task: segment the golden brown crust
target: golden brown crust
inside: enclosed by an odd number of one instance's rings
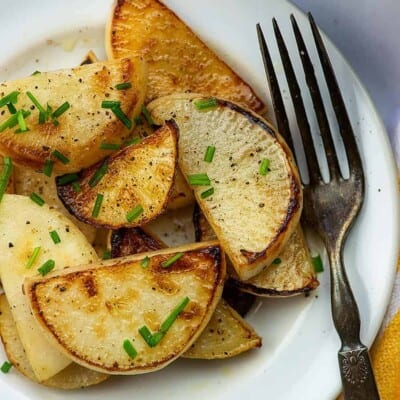
[[[25,289],[35,316],[52,342],[64,353],[80,364],[102,372],[114,374],[134,374],[148,372],[164,367],[184,352],[197,338],[208,322],[220,298],[225,277],[225,269],[224,256],[218,244],[209,242],[202,245],[191,245],[175,249],[168,249],[117,259],[97,265],[84,266],[37,280],[26,282]],[[151,330],[156,330],[160,323],[157,312],[165,317],[166,311],[176,306],[177,299],[182,299],[185,295],[190,298],[190,302],[171,328],[171,333],[164,337],[162,344],[150,350],[136,333],[140,326],[147,324]],[[120,348],[122,340],[133,335],[139,356],[132,360]],[[182,250],[185,255],[168,268],[161,267],[161,263]],[[146,255],[150,258],[150,265],[145,269],[140,266],[140,262]],[[92,318],[99,322],[87,328],[87,320]],[[153,297],[154,312],[152,307],[148,308],[149,296]],[[82,337],[89,341],[90,345],[83,346]],[[72,311],[74,321],[73,326],[69,320]],[[101,340],[94,340],[95,336],[100,334]]]
[[[119,0],[116,4],[106,31],[106,44],[108,56],[115,58],[136,55],[144,57],[148,64],[149,78],[149,86],[146,103],[161,96],[177,92],[192,92],[223,97],[242,104],[258,112],[265,111],[265,106],[248,84],[244,81],[197,37],[190,28],[183,23],[173,12],[160,2],[156,0]]]
[[[82,221],[95,226],[112,229],[140,226],[150,221],[165,210],[172,192],[177,163],[177,147],[178,131],[174,122],[169,122],[150,136],[143,139],[140,143],[129,146],[113,154],[109,158],[94,165],[80,172],[78,182],[81,188],[79,192],[75,190],[73,184],[62,185],[63,176],[56,179],[58,196],[69,212]],[[105,174],[95,186],[90,186],[91,180],[99,169],[106,164],[107,168]],[[143,213],[131,221],[127,221],[127,214],[137,206],[142,206]],[[98,217],[92,215],[98,193],[104,195]]]

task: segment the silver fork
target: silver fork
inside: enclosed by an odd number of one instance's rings
[[[315,147],[300,90],[288,52],[276,20],[273,18],[273,27],[291,96],[306,158],[309,175],[309,183],[304,183],[304,205],[302,222],[312,228],[322,239],[326,247],[330,263],[331,285],[331,304],[333,321],[341,342],[341,348],[338,353],[339,364],[345,400],[374,400],[379,398],[367,347],[360,341],[360,319],[357,305],[345,272],[342,253],[346,237],[362,205],[364,196],[364,176],[361,160],[352,128],[332,66],[320,34],[311,14],[309,20],[315,42],[348,160],[350,177],[345,179],[341,173],[328,121],[312,63],[297,23],[292,14],[291,21],[304,72],[316,115],[326,155],[329,173],[329,183],[323,181],[317,159]],[[294,152],[293,143],[288,121],[277,78],[261,27],[257,23],[257,32],[273,103],[278,129]]]

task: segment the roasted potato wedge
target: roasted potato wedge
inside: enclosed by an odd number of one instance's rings
[[[36,377],[30,365],[21,342],[19,338],[17,329],[11,313],[9,304],[5,295],[3,293],[0,297],[0,336],[4,346],[8,359],[19,372],[35,382],[38,382]],[[88,369],[77,364],[73,363],[51,378],[45,381],[41,382],[43,385],[59,389],[72,390],[86,387],[101,383],[109,377],[109,375]]]
[[[53,208],[60,212],[71,220],[84,234],[90,243],[94,242],[96,235],[96,228],[80,221],[70,214],[57,196],[57,189],[54,177],[49,177],[40,172],[36,171],[29,167],[16,165],[14,166],[15,194],[29,196],[34,192],[40,195],[49,207]]]
[[[212,99],[213,107],[201,112],[198,108],[208,100],[193,94],[176,94],[157,99],[147,106],[157,124],[174,117],[180,132],[179,147],[179,165],[188,181],[199,173],[202,179],[193,188],[198,203],[217,236],[240,278],[249,279],[259,273],[277,257],[298,224],[302,208],[302,189],[297,169],[289,149],[281,137],[265,120],[233,103],[224,100]],[[216,150],[212,162],[204,162],[204,156],[208,146],[214,146]],[[205,191],[213,187],[214,193],[203,199]]]
[[[56,178],[58,196],[69,211],[80,220],[98,227],[113,229],[143,225],[153,219],[165,210],[173,185],[177,161],[177,147],[178,131],[174,123],[169,122],[152,135],[143,139],[140,143],[129,146],[113,154],[106,160],[80,172],[78,181],[80,189],[76,190],[74,186],[75,182],[64,185],[63,181],[66,176]],[[96,216],[95,211],[99,196],[103,196],[99,207]],[[102,176],[98,173],[103,169]]]
[[[224,255],[216,241],[200,244],[194,244],[172,249],[165,249],[102,262],[98,264],[71,268],[43,278],[26,280],[24,287],[29,298],[32,311],[49,341],[68,357],[82,365],[98,371],[113,374],[137,374],[149,372],[163,368],[185,352],[202,332],[210,319],[221,296],[225,275]],[[123,345],[126,338],[133,342],[137,355],[125,351]],[[147,326],[149,338],[145,341],[138,331],[142,326]],[[166,267],[166,263],[174,257],[181,257]],[[174,321],[168,328],[166,320]],[[178,315],[176,319],[172,318],[174,312]],[[158,336],[160,341],[152,342]],[[179,314],[177,305],[182,307]],[[146,268],[142,266],[146,259]]]
[[[71,361],[60,353],[47,342],[31,313],[26,296],[22,293],[22,285],[25,277],[38,275],[40,267],[48,261],[53,259],[55,271],[61,269],[68,265],[76,265],[93,262],[98,258],[94,251],[78,228],[73,225],[71,221],[55,210],[50,208],[45,204],[41,206],[34,203],[30,198],[24,196],[5,194],[0,204],[0,275],[4,291],[10,304],[14,320],[27,357],[38,380],[43,381],[49,379],[67,366]],[[50,235],[51,231],[56,231],[61,241],[55,245]],[[33,261],[32,256],[36,248],[40,248],[37,256]],[[44,267],[40,270],[45,273]]]
[[[228,303],[221,299],[217,306],[213,315],[207,326],[199,337],[192,345],[190,349],[181,356],[183,357],[205,359],[218,359],[231,357],[253,348],[261,346],[261,338],[257,335],[252,327],[238,315],[236,311],[231,308]],[[162,241],[153,234],[140,228],[135,228],[127,229],[123,228],[112,233],[111,243],[112,247],[111,253],[112,257],[120,257],[165,248],[167,247]],[[247,293],[243,296],[239,292],[239,297],[249,297],[253,297]],[[223,292],[225,295],[225,286]]]
[[[227,260],[228,268],[228,272],[231,276],[226,285],[224,291],[228,286],[227,295],[230,304],[236,297],[240,305],[239,297],[233,294],[229,294],[228,290],[233,291],[235,287],[250,294],[266,297],[289,297],[297,294],[306,293],[314,289],[319,285],[314,268],[311,261],[308,246],[305,240],[301,226],[298,225],[277,259],[271,265],[267,267],[254,277],[246,281],[240,280],[232,268],[229,268],[229,260]],[[196,236],[196,241],[206,241],[215,240],[216,236],[201,210],[196,206],[193,218]]]
[[[260,347],[262,343],[261,339],[250,325],[233,309],[229,306],[227,302],[222,299],[218,305],[210,321],[201,335],[182,356],[186,358],[205,359],[220,359],[232,357],[256,347]]]
[[[75,68],[43,73],[17,80],[1,83],[0,98],[15,91],[19,93],[14,108],[30,113],[24,120],[29,131],[24,134],[15,134],[19,124],[12,124],[8,128],[11,115],[7,112],[0,116],[0,125],[5,127],[0,136],[0,153],[11,156],[16,163],[29,166],[35,169],[42,170],[47,159],[54,162],[54,171],[63,172],[73,172],[89,166],[103,158],[108,153],[100,147],[103,142],[122,142],[128,133],[128,129],[111,109],[101,107],[103,100],[120,101],[119,109],[130,119],[141,110],[146,88],[146,71],[142,60],[125,58],[112,61],[80,66]],[[132,87],[126,90],[116,90],[114,85],[131,81]],[[47,122],[39,123],[39,108],[43,108],[48,118]],[[63,104],[70,107],[57,112]],[[47,103],[51,106],[53,111],[47,110]],[[27,95],[29,91],[35,102]]]
[[[147,62],[148,66],[149,82],[146,102],[162,96],[177,92],[193,92],[222,97],[242,104],[258,112],[265,110],[265,106],[249,85],[245,82],[198,38],[173,12],[157,0],[118,0],[116,4],[106,30],[106,49],[109,58],[115,58],[136,56],[143,57]]]

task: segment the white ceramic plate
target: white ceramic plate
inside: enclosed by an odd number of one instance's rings
[[[82,391],[62,392],[34,385],[14,372],[0,376],[0,397],[7,400],[28,399],[56,400],[61,399],[155,399],[223,399],[264,398],[287,400],[300,399],[331,400],[339,393],[340,385],[336,355],[340,344],[331,322],[329,294],[329,272],[320,274],[321,287],[308,298],[274,299],[260,301],[247,318],[263,338],[263,348],[230,360],[220,361],[179,360],[167,368],[156,373],[131,377],[115,377],[105,384]],[[399,238],[398,222],[399,218],[396,172],[385,130],[367,94],[346,62],[329,42],[328,47],[360,145],[367,183],[364,207],[347,243],[344,256],[349,277],[359,305],[362,321],[362,339],[367,346],[371,344],[378,330],[388,302],[394,277]],[[84,1],[80,0],[34,0],[29,1],[1,0],[0,5],[0,32],[1,36],[0,81],[29,74],[36,70],[45,70],[76,65],[90,48],[100,57],[104,57],[103,40],[105,22],[113,0]],[[255,22],[261,22],[267,37],[272,38],[270,20],[276,16],[293,55],[295,51],[289,23],[289,13],[295,13],[306,34],[306,42],[312,43],[310,33],[304,16],[290,4],[280,0],[210,0],[194,1],[168,0],[168,4],[224,59],[246,79],[267,99],[264,75],[255,32]],[[277,61],[277,73],[282,77],[282,68]],[[271,45],[273,56],[277,60],[275,45]],[[0,348],[0,363],[6,358]],[[320,67],[316,65],[317,75],[320,76]],[[295,58],[296,69],[300,65]],[[310,125],[316,127],[313,118]]]

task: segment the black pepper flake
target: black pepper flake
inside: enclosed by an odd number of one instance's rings
[[[10,248],[14,247],[13,243],[9,242],[8,245],[9,249]]]
[[[259,203],[259,207],[262,208],[266,205],[263,203]]]

